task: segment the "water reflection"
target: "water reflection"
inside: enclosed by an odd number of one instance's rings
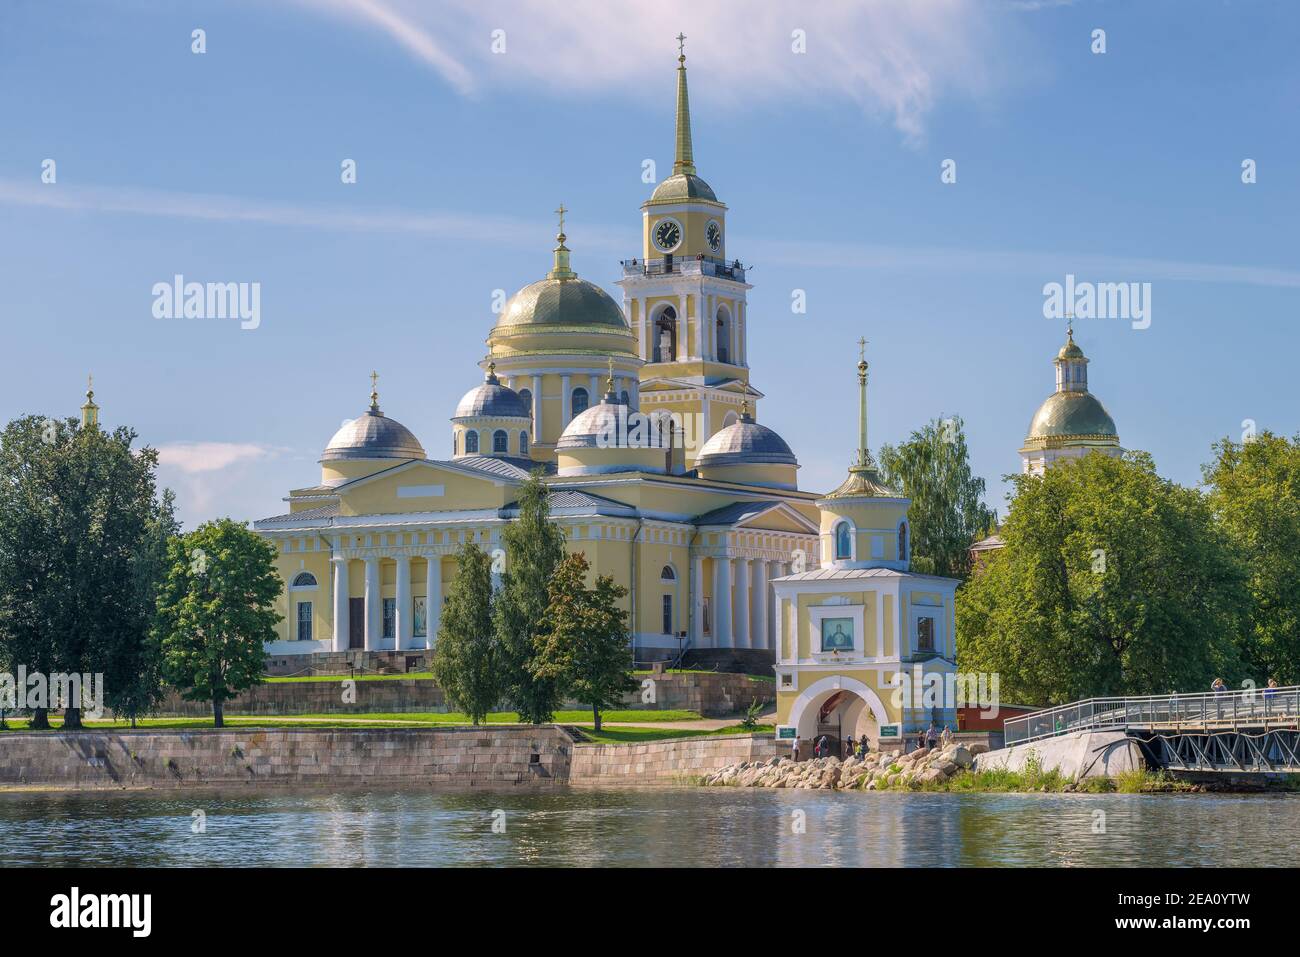
[[[863,794],[755,789],[429,791],[407,790],[338,791],[211,791],[0,795],[0,865],[255,866],[768,866],[1077,866],[1300,865],[1300,795],[967,795],[903,793]],[[206,814],[206,832],[193,833],[191,815],[196,808]],[[505,833],[493,832],[494,812],[504,812]]]

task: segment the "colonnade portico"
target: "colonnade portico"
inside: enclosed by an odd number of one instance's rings
[[[441,561],[444,553],[421,553],[411,555],[370,555],[357,558],[336,554],[331,560],[333,575],[332,591],[333,631],[331,648],[335,651],[349,651],[351,630],[351,579],[349,564],[359,560],[363,569],[363,608],[362,629],[365,651],[382,650],[383,643],[390,640],[389,650],[427,649],[432,647],[440,623],[442,582]],[[390,561],[394,564],[394,594],[393,637],[386,639],[383,634],[383,563]],[[414,596],[411,586],[412,559],[425,563],[425,590],[423,596]],[[416,636],[415,631],[415,597],[425,598],[425,634]]]
[[[691,622],[691,634],[694,647],[733,648],[764,650],[775,650],[772,579],[788,574],[790,563],[770,558],[723,554],[710,555],[696,554],[691,559],[691,585],[693,596]],[[710,603],[711,615],[709,634],[705,635],[704,602],[704,584],[709,574],[712,578]],[[706,559],[710,567],[706,573]]]

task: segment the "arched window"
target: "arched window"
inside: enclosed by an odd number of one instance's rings
[[[907,561],[908,538],[907,522],[900,523],[898,534],[898,561]]]
[[[835,559],[840,560],[848,560],[852,558],[852,542],[851,527],[848,522],[841,522],[835,528]]]
[[[292,586],[296,588],[311,587],[317,587],[318,583],[316,578],[310,572],[301,572],[293,579]]]
[[[508,452],[508,436],[506,430],[497,430],[493,433],[492,446],[492,450],[494,454],[504,454]]]
[[[673,361],[677,355],[677,315],[675,309],[671,306],[667,306],[655,321],[653,329],[653,362],[664,362]]]
[[[720,311],[717,316],[716,323],[716,353],[718,361],[724,363],[729,363],[730,341],[730,327],[726,312]]]
[[[587,409],[589,404],[589,398],[587,390],[581,387],[573,389],[571,406],[572,408],[572,416],[576,416]]]
[[[533,411],[532,406],[532,394],[530,390],[526,388],[519,391],[519,395],[524,405],[530,420],[530,427],[533,425],[532,420]]]
[[[465,434],[465,450],[467,454],[476,454],[479,450],[479,438],[477,430],[468,430]]]
[[[526,457],[529,453],[529,437],[527,431],[521,431],[519,437],[519,454]]]
[[[675,582],[676,578],[674,570],[670,565],[664,565],[661,571],[661,581],[668,582]]]

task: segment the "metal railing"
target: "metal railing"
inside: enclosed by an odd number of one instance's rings
[[[1226,728],[1295,722],[1300,714],[1300,687],[1291,686],[1284,688],[1255,688],[1238,691],[1142,696],[1093,698],[1005,720],[1004,739],[1007,746],[1079,731],[1096,729],[1207,728]]]
[[[663,258],[647,260],[626,260],[621,262],[624,276],[691,275],[715,276],[742,282],[746,281],[746,267],[737,261],[729,262],[712,258],[674,258],[669,262]]]

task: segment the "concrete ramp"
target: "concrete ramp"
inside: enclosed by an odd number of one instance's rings
[[[1055,769],[1073,781],[1095,777],[1113,777],[1122,772],[1144,767],[1140,747],[1122,731],[1080,731],[1020,744],[974,756],[974,771],[1002,769],[1021,772],[1034,756],[1044,771]]]

